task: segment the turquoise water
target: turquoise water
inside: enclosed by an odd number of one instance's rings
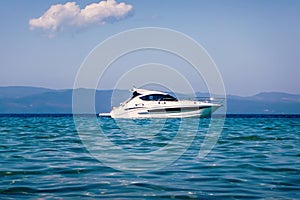
[[[130,199],[134,198],[147,199],[165,198],[184,199],[192,198],[201,199],[257,199],[261,198],[286,199],[300,199],[300,116],[230,116],[226,118],[223,130],[216,144],[210,153],[204,158],[199,158],[198,154],[206,132],[209,127],[210,119],[202,119],[192,143],[184,154],[169,165],[156,170],[137,173],[119,170],[106,166],[106,163],[93,157],[85,147],[77,132],[71,115],[30,115],[1,115],[0,120],[0,199],[73,199],[79,197],[86,199],[110,198],[115,199]],[[164,121],[159,133],[153,133],[146,128],[139,132],[146,137],[138,137],[138,130],[131,128],[132,120],[122,124],[123,129],[127,127],[133,132],[127,135],[120,129],[113,119],[97,119],[99,124],[108,138],[115,144],[130,152],[147,153],[157,150],[171,142],[177,134],[179,120],[175,119]],[[133,124],[142,126],[150,122],[146,120],[135,120]],[[90,117],[81,117],[86,125]],[[122,166],[122,158],[117,165]],[[155,121],[156,125],[160,125],[160,121]],[[186,130],[187,135],[193,130]]]

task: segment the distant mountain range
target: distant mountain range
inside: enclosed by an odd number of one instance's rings
[[[16,86],[10,86],[8,87],[0,87],[0,114],[67,114],[72,113],[72,97],[73,89],[68,89],[56,90],[44,88]],[[230,114],[300,114],[300,95],[277,92],[264,92],[253,96],[245,97],[230,95],[227,96],[227,113]],[[95,103],[96,101],[95,110],[98,112],[109,112],[112,105],[111,100],[112,96],[115,101],[112,90],[96,90],[95,95]],[[115,104],[125,100],[130,97],[130,92],[123,90],[117,90],[118,98],[114,103]],[[95,91],[89,89],[79,89],[83,96],[86,93]],[[197,96],[208,96],[204,93],[197,93]]]

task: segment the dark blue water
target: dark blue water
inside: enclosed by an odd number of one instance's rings
[[[205,158],[199,158],[199,151],[210,123],[210,119],[201,119],[198,128],[194,130],[193,120],[187,122],[191,129],[186,131],[187,137],[194,133],[192,143],[181,156],[170,164],[151,171],[131,172],[122,168],[126,161],[116,157],[115,163],[119,168],[108,167],[106,163],[92,156],[84,145],[80,136],[77,132],[71,115],[30,115],[1,115],[0,123],[0,199],[72,199],[81,197],[87,199],[111,198],[116,199],[130,199],[134,198],[147,199],[165,198],[186,199],[190,198],[203,199],[300,199],[300,116],[231,116],[227,117],[221,134],[211,152]],[[104,131],[105,135],[112,143],[133,154],[144,155],[146,160],[149,152],[156,151],[173,141],[179,129],[180,120],[155,121],[155,125],[160,128],[158,132],[142,127],[151,122],[144,120],[116,122],[111,119],[103,119],[97,118],[98,124]],[[98,133],[89,126],[90,116],[81,117],[87,134],[95,134],[95,138]],[[123,132],[119,126],[126,128],[127,134]]]

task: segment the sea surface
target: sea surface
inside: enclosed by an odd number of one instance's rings
[[[201,146],[205,141],[206,135],[211,127],[209,118],[198,120],[193,119],[187,120],[183,131],[187,139],[175,140],[180,130],[181,119],[163,120],[128,120],[118,121],[108,118],[98,118],[91,116],[80,116],[77,120],[83,124],[80,128],[74,122],[72,115],[0,115],[0,199],[160,199],[300,199],[300,116],[294,115],[230,115],[226,117],[222,132],[214,136],[216,142],[206,156],[200,158]],[[107,145],[99,141],[99,134],[112,143],[116,150],[105,154],[91,153],[96,146]],[[174,146],[169,155],[154,153],[165,147],[170,143]],[[83,142],[84,137],[96,138],[88,144]],[[170,157],[178,149],[178,157]],[[99,133],[94,126],[100,127],[103,132]],[[108,157],[115,162],[109,163]],[[80,134],[77,129],[82,129]]]

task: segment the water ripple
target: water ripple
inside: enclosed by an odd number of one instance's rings
[[[195,140],[183,155],[171,165],[157,171],[134,174],[115,170],[106,166],[91,156],[82,143],[77,133],[71,116],[0,116],[0,199],[72,199],[76,198],[93,199],[105,198],[118,199],[155,199],[159,198],[166,199],[265,199],[300,199],[300,181],[300,118],[260,117],[241,117],[227,118],[223,131],[217,143],[211,152],[203,160],[197,157],[200,147],[209,125],[209,119],[201,119]],[[173,139],[177,132],[179,120],[171,120],[166,122],[156,121],[157,127],[163,127],[156,133],[150,132],[139,135],[139,126],[147,126],[150,122],[146,120],[138,120],[128,123],[128,128],[132,130],[131,134],[126,135],[112,119],[99,119],[99,123],[107,135],[114,143],[123,146],[125,150],[143,153],[154,151],[166,145]],[[186,134],[196,130],[186,130]],[[90,130],[92,134],[98,134],[94,130]],[[88,117],[83,119],[88,122]]]

